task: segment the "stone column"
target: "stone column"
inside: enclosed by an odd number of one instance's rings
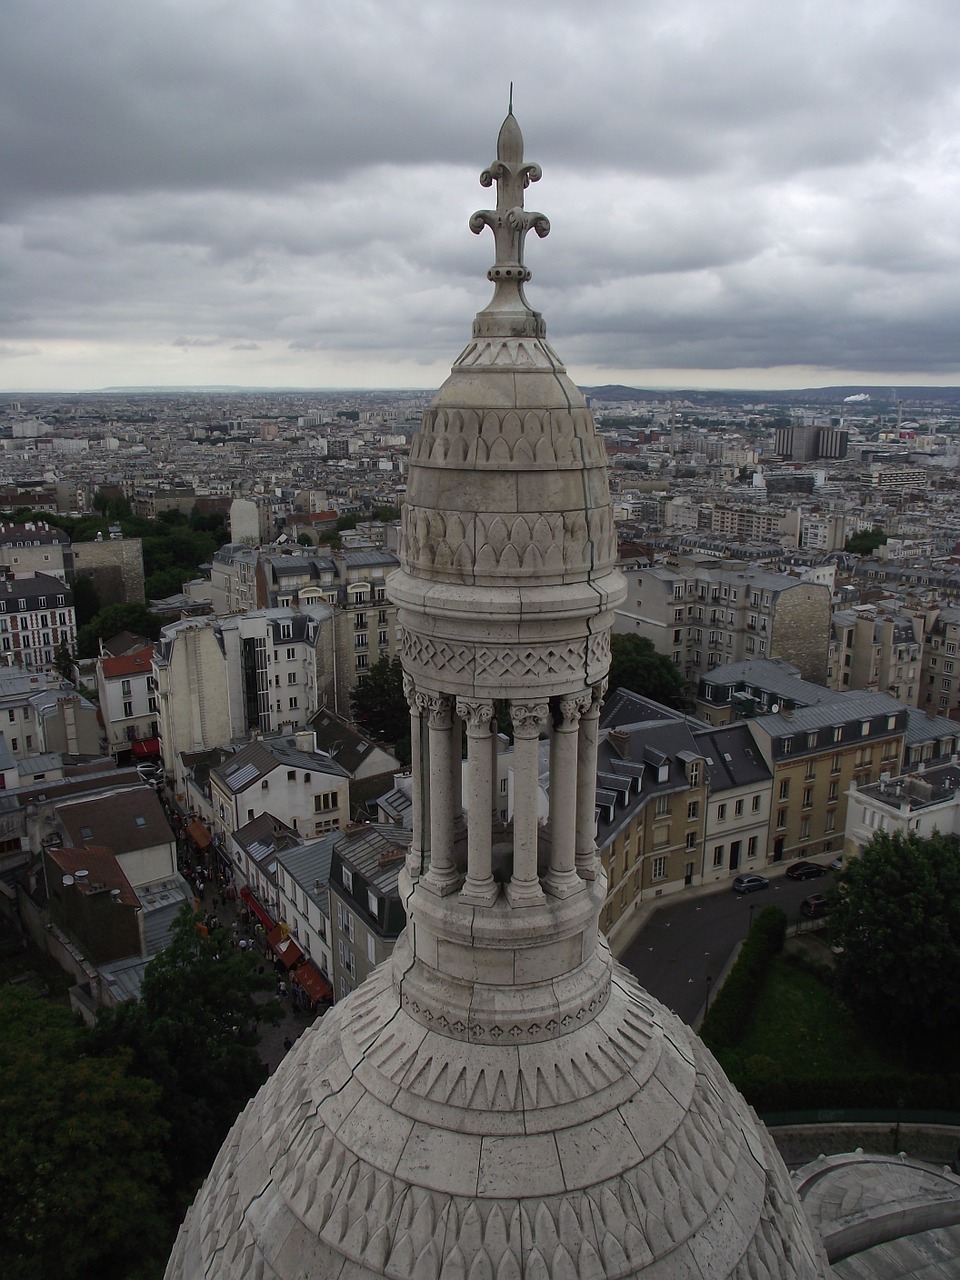
[[[492,875],[492,811],[490,800],[495,758],[495,739],[493,731],[493,701],[474,701],[458,700],[455,709],[466,725],[468,744],[467,798],[467,874],[459,895],[462,900],[481,905],[490,905],[497,899],[499,888]]]
[[[407,870],[413,879],[418,878],[425,868],[426,857],[429,852],[429,832],[425,817],[429,810],[429,787],[426,743],[422,730],[422,718],[426,703],[426,695],[418,691],[413,678],[404,673],[403,688],[410,712],[411,746],[411,797],[413,837],[407,859]]]
[[[545,703],[524,704],[511,702],[511,714],[514,730],[513,874],[506,891],[511,906],[537,905],[544,900],[538,876],[538,745],[539,733],[547,711]]]
[[[576,870],[577,834],[578,766],[578,730],[581,713],[590,706],[590,694],[581,697],[556,699],[551,708],[553,714],[549,787],[551,852],[549,869],[543,880],[544,890],[552,896],[565,897],[584,889],[584,882]]]
[[[427,714],[429,741],[429,786],[430,868],[423,878],[436,893],[449,894],[459,888],[460,878],[453,861],[454,826],[454,811],[451,790],[451,764],[453,716],[452,698],[448,695],[434,695],[427,699]]]
[[[597,873],[597,852],[595,838],[596,825],[595,810],[599,714],[606,682],[602,681],[589,690],[589,704],[582,711],[579,722],[576,802],[576,868],[580,876],[587,880],[595,880]]]

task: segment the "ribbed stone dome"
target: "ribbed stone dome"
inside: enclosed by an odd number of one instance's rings
[[[472,340],[435,399],[413,446],[399,568],[387,585],[397,607],[411,725],[413,841],[399,882],[408,922],[390,960],[305,1034],[234,1126],[181,1231],[167,1271],[168,1280],[362,1280],[586,1280],[639,1276],[676,1280],[827,1276],[823,1251],[804,1218],[782,1162],[763,1127],[695,1035],[615,965],[597,927],[607,888],[595,843],[598,718],[607,673],[613,609],[622,596],[602,444],[585,403],[545,341],[543,321],[524,299],[523,237],[531,229],[546,234],[547,219],[523,209],[523,191],[540,169],[523,161],[523,140],[511,112],[500,131],[497,161],[480,181],[498,186],[498,208],[473,215],[471,227],[494,229],[493,300],[476,318]],[[512,813],[501,804],[497,722],[506,698],[512,729]],[[541,746],[548,747],[549,820],[541,821]]]
[[[404,958],[400,953],[302,1038],[236,1123],[182,1229],[166,1275],[214,1280],[392,1277],[398,1280],[587,1280],[594,1277],[661,1277],[665,1280],[825,1276],[829,1275],[818,1240],[804,1218],[782,1162],[763,1127],[692,1031],[645,994],[622,968],[610,966],[609,995],[599,1012],[545,1043],[513,1046],[508,1025],[498,1045],[466,1045],[414,1021],[399,1004]]]

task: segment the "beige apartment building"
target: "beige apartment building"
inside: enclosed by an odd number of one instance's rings
[[[831,620],[831,603],[829,587],[744,564],[716,566],[716,562],[702,557],[680,557],[663,565],[625,570],[628,586],[626,602],[616,610],[614,633],[646,636],[690,680],[721,665],[754,657],[780,657],[794,665],[804,679],[822,682],[826,677]]]
[[[760,754],[773,774],[767,858],[768,865],[838,853],[842,849],[850,785],[867,786],[879,780],[881,774],[897,770],[902,756],[909,711],[884,692],[840,695],[833,701],[793,711],[761,716],[746,722]]]
[[[897,610],[883,609],[870,604],[835,611],[833,615],[827,677],[828,687],[839,690],[885,691],[907,706],[917,706],[921,690],[922,626],[919,618]]]

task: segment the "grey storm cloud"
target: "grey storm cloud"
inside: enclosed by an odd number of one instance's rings
[[[773,385],[854,371],[869,379],[960,380],[960,134],[957,127],[960,8],[947,0],[812,0],[798,7],[751,0],[652,0],[630,7],[617,0],[521,7],[499,0],[472,9],[441,0],[361,0],[338,6],[316,0],[154,0],[139,6],[120,0],[5,0],[0,26],[0,388],[57,387],[174,380],[217,381],[333,385],[346,365],[351,385],[428,385],[443,377],[488,296],[492,243],[467,231],[469,213],[495,198],[476,179],[492,158],[511,78],[529,157],[545,169],[526,202],[552,219],[551,238],[528,246],[531,303],[545,313],[551,338],[579,381],[681,378]]]

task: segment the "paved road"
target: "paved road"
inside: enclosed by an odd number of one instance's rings
[[[619,959],[637,978],[642,986],[690,1025],[694,1025],[704,1005],[708,988],[707,977],[714,984],[749,929],[753,913],[774,905],[785,911],[791,925],[799,918],[799,904],[809,894],[820,892],[834,881],[830,871],[825,877],[806,881],[791,881],[783,875],[771,879],[770,888],[742,896],[727,888],[693,898],[669,899],[650,917]]]

